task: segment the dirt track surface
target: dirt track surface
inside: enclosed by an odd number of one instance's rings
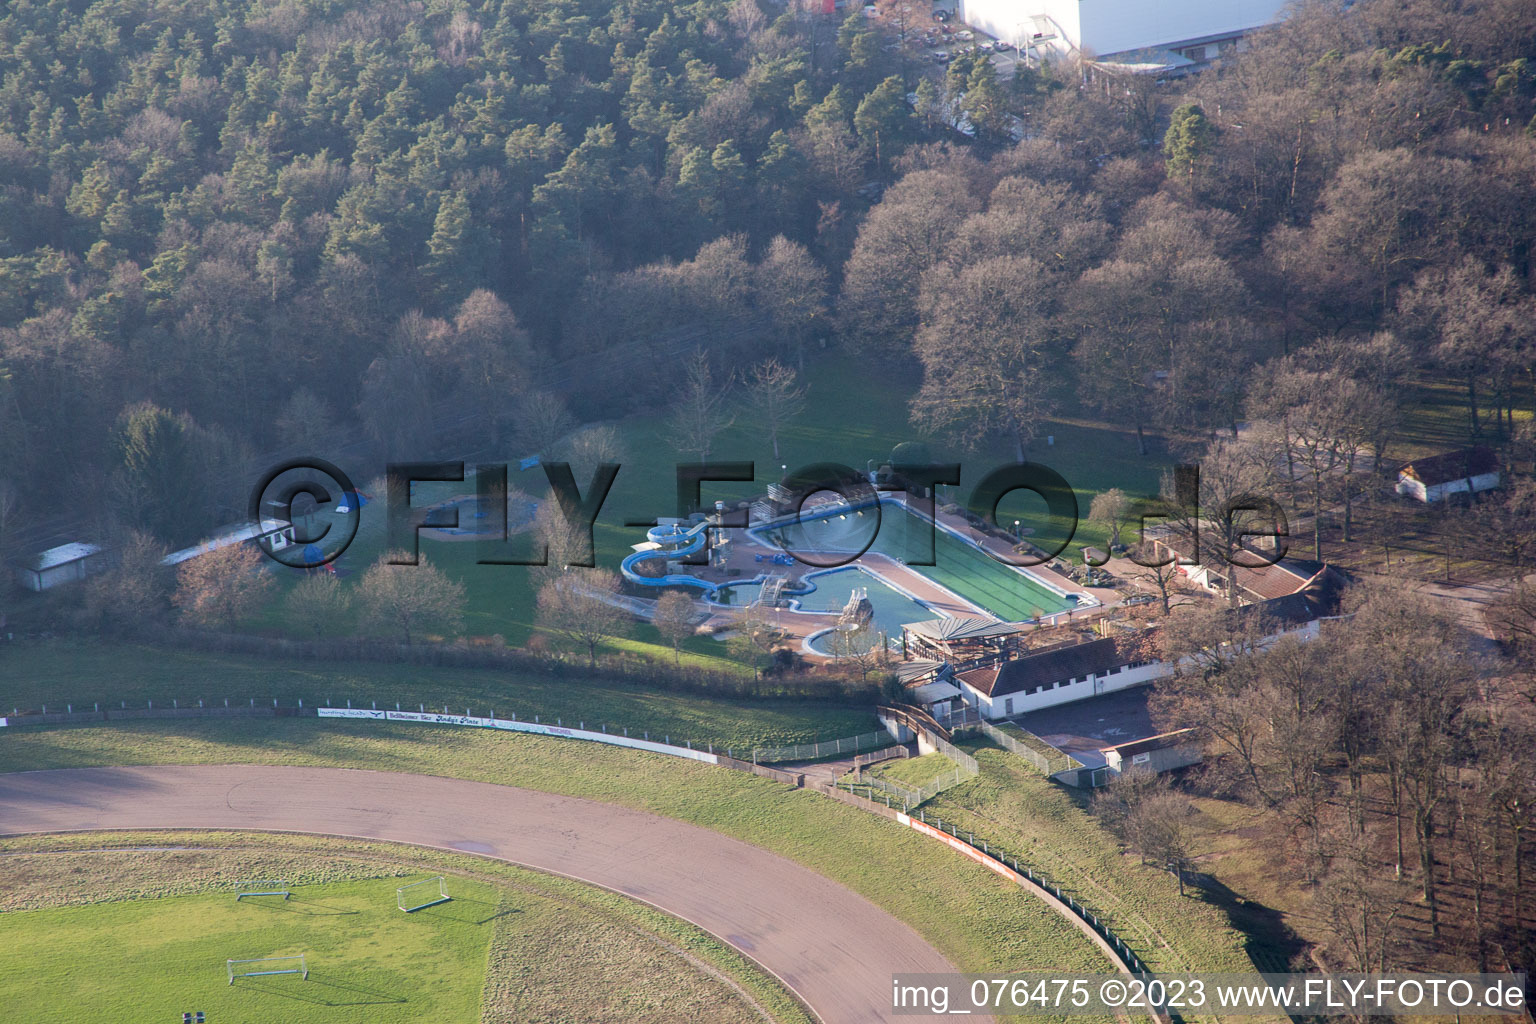
[[[342,769],[241,766],[168,766],[76,769],[0,775],[0,834],[98,829],[210,828],[308,832],[429,846],[500,859],[601,885],[647,902],[702,928],[738,949],[782,980],[826,1023],[939,1019],[890,1015],[891,974],[956,970],[915,931],[857,894],[785,858],[699,827],[603,803],[503,786],[435,777]]]

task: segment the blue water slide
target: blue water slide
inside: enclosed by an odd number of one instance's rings
[[[647,540],[659,546],[653,549],[637,551],[624,558],[621,564],[621,572],[628,581],[647,586],[688,586],[700,588],[712,595],[719,591],[720,585],[708,582],[690,574],[670,574],[657,577],[641,575],[633,567],[641,562],[660,559],[664,562],[689,556],[701,550],[707,542],[707,530],[714,525],[707,519],[691,526],[684,524],[662,524],[647,530]]]

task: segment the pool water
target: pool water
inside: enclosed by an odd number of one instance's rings
[[[936,612],[889,586],[860,568],[851,567],[829,571],[811,578],[817,589],[799,598],[801,610],[840,613],[855,589],[865,589],[873,609],[873,617],[870,624],[871,631],[900,640],[902,625],[936,618]],[[812,648],[827,654],[830,636],[824,634],[811,642]]]
[[[1018,568],[1004,564],[978,548],[938,528],[934,533],[934,566],[913,565],[913,569],[1004,621],[1021,621],[1073,609],[1076,603],[1052,590]],[[899,504],[883,503],[878,518],[873,507],[835,513],[761,531],[761,536],[785,549],[800,552],[851,553],[864,547],[874,532],[874,540],[867,550],[910,562],[926,557],[927,536],[933,525]]]
[[[936,612],[888,585],[861,568],[851,566],[815,574],[806,580],[815,588],[805,593],[786,593],[786,597],[796,601],[796,610],[836,614],[842,611],[856,588],[865,590],[874,611],[870,626],[873,631],[899,640],[903,625],[935,618]],[[756,599],[761,588],[760,584],[740,584],[723,588],[718,597],[723,603],[744,607]],[[812,649],[829,654],[829,635],[824,634],[811,642]],[[829,627],[836,620],[828,618]]]

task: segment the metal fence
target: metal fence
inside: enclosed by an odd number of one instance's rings
[[[706,750],[757,763],[812,760],[891,746],[894,737],[884,730],[854,736],[791,746],[740,750],[710,741],[672,736],[663,729],[652,735],[649,730],[603,721],[574,719],[568,726],[561,716],[522,715],[478,708],[432,705],[394,701],[308,701],[301,699],[249,699],[238,700],[148,701],[146,707],[130,706],[127,701],[84,704],[44,704],[40,711],[0,710],[0,727],[91,723],[116,719],[247,716],[315,716],[319,707],[353,710],[409,712],[467,718],[504,716],[510,720],[611,734],[695,750]]]
[[[957,763],[971,778],[980,772],[980,767],[977,761],[970,755],[940,736],[930,734],[926,737],[938,751]]]
[[[888,745],[892,742],[891,733],[882,730],[839,739],[780,747],[756,748],[752,751],[752,760],[756,763],[794,761],[808,761],[856,753]]]
[[[1027,738],[1024,742],[988,722],[980,721],[960,726],[965,729],[977,729],[998,745],[1021,757],[1047,777],[1066,771],[1082,768],[1082,762],[1037,736],[1014,725]]]
[[[928,821],[925,812],[920,811],[917,820],[950,836],[997,863],[1012,867],[1015,873],[1046,890],[1063,903],[1069,910],[1099,933],[1113,948],[1118,958],[1134,974],[1151,977],[1150,969],[1099,913],[1080,901],[1069,891],[1027,863],[1021,863],[1018,857],[999,847],[994,847],[984,839],[978,842],[974,833],[969,831],[962,837],[960,829],[952,822],[946,822],[936,817],[932,822]]]
[[[909,758],[911,755],[909,749],[904,745],[897,745],[878,750],[865,754],[856,755],[853,760],[856,769],[888,760]]]
[[[912,786],[875,776],[865,776],[856,781],[847,783],[850,792],[856,792],[862,787],[870,797],[878,793],[890,798],[888,805],[894,807],[899,805],[903,811],[910,811],[943,792],[979,775],[979,766],[975,760],[940,737],[928,736],[940,752],[955,762],[956,767],[922,786]]]

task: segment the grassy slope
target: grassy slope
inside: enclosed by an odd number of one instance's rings
[[[1194,893],[1180,898],[1175,882],[1164,872],[1141,866],[1135,856],[1120,853],[1120,844],[1061,788],[1042,778],[1020,758],[995,747],[967,745],[983,768],[981,776],[943,793],[924,807],[930,820],[935,816],[986,839],[989,843],[1040,870],[1107,920],[1155,970],[1175,971],[1253,971],[1244,936],[1231,925],[1225,913]]]
[[[779,745],[860,734],[874,727],[872,715],[863,710],[811,703],[729,701],[654,692],[621,684],[589,684],[578,679],[408,665],[284,661],[106,643],[50,642],[10,645],[0,652],[0,714],[9,714],[12,708],[64,710],[67,702],[87,711],[96,700],[112,706],[125,699],[131,708],[152,700],[156,706],[195,705],[196,701],[270,704],[274,697],[289,705],[299,698],[309,705],[350,700],[362,707],[373,701],[391,709],[397,700],[412,711],[421,703],[463,714],[465,709],[553,721],[600,723],[733,747]]]
[[[956,768],[955,763],[944,754],[934,753],[913,758],[893,760],[879,763],[866,770],[865,775],[874,775],[896,783],[914,788],[921,788],[942,777],[950,777]]]
[[[189,763],[271,763],[329,765],[454,776],[603,800],[695,823],[788,856],[860,893],[912,925],[963,970],[1103,970],[1107,965],[1079,934],[1018,889],[915,832],[805,790],[794,790],[750,775],[629,751],[527,736],[492,735],[476,731],[279,719],[250,722],[132,723],[113,728],[86,727],[18,732],[0,738],[0,771],[110,764]]]
[[[0,849],[13,854],[11,878],[0,906],[15,912],[92,902],[92,923],[111,913],[93,913],[108,901],[138,900],[182,904],[179,898],[220,889],[213,907],[225,914],[231,878],[283,877],[296,887],[292,901],[265,898],[246,901],[242,922],[320,926],[322,942],[355,918],[328,896],[337,879],[369,879],[365,915],[388,918],[385,929],[406,919],[391,912],[396,884],[447,871],[455,902],[419,912],[408,921],[448,926],[449,932],[489,939],[489,971],[483,949],[463,993],[483,1004],[483,1022],[569,1019],[573,1013],[585,1021],[651,1020],[682,1023],[702,1016],[735,1024],[762,1020],[761,1011],[789,1024],[809,1020],[789,995],[735,951],[693,927],[617,894],[483,859],[392,845],[300,836],[227,833],[96,833],[87,835],[20,837],[0,842]],[[36,934],[50,925],[37,913],[12,913],[0,918],[0,928],[30,932],[31,950],[47,961],[63,954]],[[406,1020],[427,1012],[412,984],[401,995],[410,1000]],[[118,1001],[145,986],[136,975],[109,995]],[[292,979],[271,979],[269,992],[293,995]],[[333,962],[314,961],[312,980],[324,982]],[[401,1015],[386,1003],[376,1020],[387,1021]],[[89,1011],[91,1007],[68,1001],[59,1009]],[[372,981],[376,950],[369,947],[367,968]],[[214,979],[217,994],[237,995]],[[239,982],[248,997],[257,982]],[[187,975],[208,966],[200,960]],[[206,1011],[215,1000],[197,1000]],[[600,969],[603,984],[591,983]]]

